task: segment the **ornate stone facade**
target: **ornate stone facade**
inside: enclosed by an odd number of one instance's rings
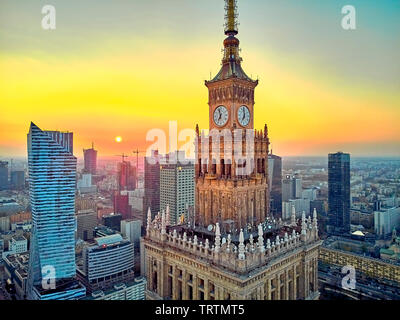
[[[149,212],[147,231],[146,236],[143,240],[145,251],[145,275],[148,281],[147,294],[147,299],[202,300],[275,300],[319,299],[317,274],[318,268],[318,252],[321,242],[318,237],[317,217],[315,211],[313,219],[303,217],[301,221],[296,221],[295,225],[280,225],[276,232],[268,234],[273,238],[264,237],[265,232],[260,224],[256,238],[251,235],[247,242],[244,241],[243,230],[240,234],[239,242],[235,244],[229,235],[222,239],[218,223],[213,243],[206,237],[201,238],[195,233],[192,239],[186,232],[182,233],[178,232],[179,227],[168,227],[165,213],[157,215],[153,221]]]

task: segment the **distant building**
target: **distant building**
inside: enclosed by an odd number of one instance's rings
[[[194,206],[194,201],[195,187],[194,176],[195,168],[193,163],[183,164],[179,163],[163,165],[160,168],[160,210],[166,210],[168,204],[169,205],[170,211],[170,222],[172,225],[179,224],[182,214],[187,219],[188,208]]]
[[[78,211],[76,215],[77,223],[77,238],[85,241],[94,239],[94,229],[97,225],[97,213],[92,209],[88,209],[90,210],[82,210]]]
[[[114,214],[104,215],[102,218],[103,225],[107,227],[116,231],[120,231],[120,226],[122,219],[122,215],[120,214],[116,214],[112,213]]]
[[[95,227],[94,234],[95,238],[107,236],[113,235],[118,233],[114,230],[108,227],[103,225],[98,225],[100,226]]]
[[[135,278],[134,281],[127,283],[123,283],[114,285],[111,289],[105,290],[99,290],[94,292],[82,300],[116,300],[120,301],[131,300],[145,300],[145,294],[147,282],[143,276],[139,278]]]
[[[12,171],[10,177],[10,187],[15,190],[20,190],[24,189],[25,185],[25,172],[21,170],[22,171]]]
[[[287,202],[289,200],[298,198],[302,198],[302,180],[296,177],[293,177],[289,175],[286,175],[283,180],[282,183],[282,200],[283,202]]]
[[[152,151],[151,157],[146,157],[144,167],[144,195],[143,216],[144,218],[143,223],[145,223],[146,215],[147,211],[149,207],[156,213],[160,211],[160,160],[159,156],[158,151]]]
[[[317,199],[317,189],[313,188],[309,188],[311,189],[306,189],[302,191],[302,195],[301,198],[304,199],[310,199],[308,200],[313,201]]]
[[[13,198],[7,197],[3,197],[1,198],[0,199],[0,214],[11,215],[21,212],[24,208],[24,207],[17,203],[17,201]]]
[[[81,196],[76,196],[75,203],[75,207],[76,211],[94,209],[92,210],[97,211],[97,204],[95,199],[89,195],[79,195]]]
[[[2,258],[4,259],[9,255],[25,253],[28,251],[28,242],[26,238],[23,235],[19,234],[14,234],[8,242],[8,251],[4,251],[2,254]]]
[[[28,268],[29,254],[30,253],[26,252],[22,254],[11,254],[4,258],[5,276],[6,278],[11,280],[12,284],[14,284],[15,288],[16,296],[18,300],[23,300],[27,298],[27,290]]]
[[[329,154],[328,165],[328,203],[329,207],[328,214],[328,231],[337,232],[346,232],[350,231],[350,155],[340,152],[335,154]]]
[[[400,207],[387,208],[389,209],[384,208],[379,211],[374,211],[374,224],[375,234],[379,237],[385,238],[389,237],[392,233],[393,229],[400,227]]]
[[[123,239],[120,233],[108,236],[100,237],[95,239],[95,244],[84,249],[83,254],[83,265],[82,269],[78,269],[78,277],[85,285],[89,294],[98,290],[105,290],[113,287],[114,285],[122,283],[128,283],[134,280],[134,248],[132,243],[128,240]]]
[[[325,201],[323,200],[312,200],[314,201],[310,201],[310,212],[313,212],[315,208],[319,214],[325,215],[326,214]]]
[[[0,161],[0,190],[4,190],[8,189],[9,184],[8,177],[8,162],[4,161]]]
[[[80,194],[85,194],[96,193],[97,189],[96,185],[92,185],[92,174],[87,173],[83,173],[81,179],[78,180],[77,184],[77,188]]]
[[[140,241],[142,233],[141,231],[142,229],[142,221],[140,220],[125,220],[121,221],[121,232],[123,236],[124,237],[128,239],[134,246],[135,262],[135,272],[136,274],[140,274],[140,258],[141,254],[140,247]]]
[[[84,156],[84,168],[83,172],[86,173],[93,174],[91,175],[96,175],[97,167],[97,150],[94,149],[94,144],[92,144],[92,148],[90,149],[85,149],[83,150]]]
[[[10,229],[10,217],[8,216],[0,216],[0,232],[8,232]]]
[[[13,253],[13,254],[17,254],[24,253],[28,251],[28,242],[26,238],[24,236],[20,235],[16,235],[12,237],[12,238],[9,242],[9,251]]]
[[[124,161],[119,163],[118,164],[118,175],[117,173],[119,191],[132,191],[136,189],[136,185],[137,175],[136,167],[132,166],[130,162],[128,161]]]
[[[130,239],[128,240],[136,246],[134,247],[139,247],[141,235],[142,222],[139,220],[124,220],[122,221],[121,222],[121,231],[122,235],[128,239]]]
[[[270,198],[271,206],[271,213],[276,217],[282,217],[282,158],[278,156],[271,153],[268,157],[269,181]]]
[[[286,202],[283,202],[282,207],[282,219],[284,220],[288,220],[291,218],[292,208],[294,206],[296,214],[296,218],[301,218],[303,211],[307,216],[311,214],[310,204],[310,200],[308,199],[292,199]]]
[[[113,199],[114,209],[114,213],[119,214],[121,214],[123,220],[124,219],[130,219],[132,216],[131,207],[129,201],[129,193],[126,191],[115,191],[114,194]]]
[[[145,223],[146,219],[145,210],[145,200],[144,195],[145,191],[142,187],[141,189],[137,189],[133,191],[129,192],[129,202],[131,209],[131,218],[137,220],[139,220],[143,223],[141,224]]]
[[[2,256],[4,251],[4,241],[1,237],[0,235],[0,265],[3,261],[3,260]]]

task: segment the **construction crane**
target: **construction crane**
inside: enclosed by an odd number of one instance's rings
[[[139,154],[145,152],[143,151],[139,151],[138,149],[135,151],[133,151],[133,154],[136,154],[136,167],[138,171],[138,158]]]
[[[137,177],[136,182],[136,188],[138,188],[138,179],[139,181],[138,176],[139,175],[138,160],[139,154],[144,152],[146,151],[139,151],[139,149],[138,149],[135,151],[134,149],[133,154],[136,154],[136,173]]]
[[[129,158],[129,156],[128,156],[123,153],[122,155],[116,155],[114,156],[118,156],[122,158],[122,162],[125,162],[125,158]]]

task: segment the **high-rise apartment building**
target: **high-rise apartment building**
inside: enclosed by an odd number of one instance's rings
[[[270,207],[272,215],[277,218],[282,217],[282,158],[278,156],[271,153],[268,157],[269,180],[270,200],[271,205]]]
[[[328,213],[328,232],[346,232],[350,231],[350,155],[345,153],[340,152],[333,154],[329,154],[328,163],[328,204],[329,208]]]
[[[95,175],[97,170],[97,150],[94,149],[94,145],[92,142],[92,148],[83,150],[84,156],[84,173],[88,173],[90,174]]]
[[[193,163],[187,163],[183,164],[178,161],[177,163],[168,164],[160,166],[160,210],[164,212],[169,204],[170,212],[170,219],[169,223],[173,225],[178,224],[183,220],[188,219],[188,212],[189,208],[194,206],[195,200],[195,190],[194,175],[195,169]]]
[[[32,212],[32,220],[33,224],[30,247],[30,252],[28,290],[28,296],[32,299],[46,300],[51,299],[76,299],[85,294],[85,288],[75,280],[76,271],[75,258],[75,193],[77,160],[73,154],[73,134],[68,132],[48,131],[43,131],[31,122],[28,138],[28,156],[30,201]],[[54,286],[42,284],[49,278],[54,279]]]

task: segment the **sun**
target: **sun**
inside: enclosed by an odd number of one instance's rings
[[[122,142],[122,137],[121,136],[117,136],[115,139],[116,142],[118,143]]]

